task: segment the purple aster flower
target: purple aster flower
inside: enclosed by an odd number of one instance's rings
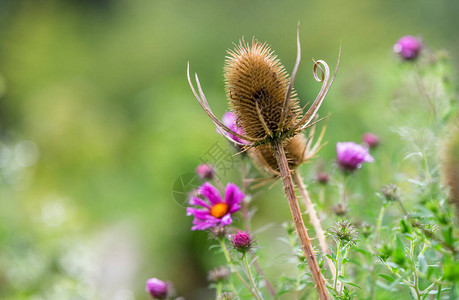
[[[237,118],[235,114],[231,112],[227,112],[223,115],[222,119],[222,123],[228,127],[228,128],[237,133],[242,135],[244,134],[244,130],[237,124]],[[237,142],[244,144],[247,144],[247,142],[241,139],[234,135],[229,133],[230,137]]]
[[[351,142],[337,142],[337,153],[338,163],[340,167],[344,171],[353,171],[361,167],[364,162],[373,162],[374,158],[370,155],[367,148],[355,143]]]
[[[225,197],[223,200],[218,190],[208,182],[205,182],[199,189],[199,193],[205,197],[207,201],[197,197],[191,197],[189,203],[191,206],[200,206],[200,208],[187,207],[187,216],[194,215],[193,225],[191,230],[205,230],[209,228],[228,225],[232,223],[231,215],[241,209],[240,203],[245,196],[235,184],[229,183],[228,184],[225,191]]]
[[[151,278],[147,280],[146,285],[146,291],[149,292],[153,299],[166,299],[172,287],[170,282],[165,282],[156,278]]]
[[[402,58],[403,59],[408,60],[412,60],[416,59],[422,47],[421,43],[419,40],[412,36],[402,36],[393,47],[394,52],[399,54]]]

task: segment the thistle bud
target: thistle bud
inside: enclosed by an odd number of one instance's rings
[[[352,225],[349,221],[339,221],[334,224],[328,229],[328,235],[332,237],[334,239],[340,241],[344,244],[351,243],[355,244],[356,243],[359,232],[357,231],[356,227]]]
[[[363,163],[368,162],[374,162],[374,158],[369,154],[368,149],[358,144],[351,142],[337,142],[337,158],[338,164],[342,171],[348,173],[354,171],[362,166]]]
[[[230,105],[247,137],[254,139],[265,139],[267,135],[272,136],[278,136],[287,131],[299,117],[300,108],[295,91],[292,91],[287,111],[283,113],[284,102],[289,85],[289,77],[283,66],[267,44],[262,44],[255,40],[250,46],[242,40],[239,45],[233,50],[228,51],[229,55],[225,67],[225,74],[226,90]],[[281,129],[281,120],[283,116],[285,119],[284,124],[289,125]]]
[[[236,234],[232,236],[231,242],[234,249],[244,254],[252,250],[252,247],[254,242],[252,238],[251,238],[249,234],[243,231],[237,231],[237,233]]]
[[[201,164],[197,166],[196,170],[196,174],[202,179],[208,179],[210,180],[214,178],[215,172],[214,167],[209,164]]]
[[[392,184],[388,184],[382,187],[379,194],[380,197],[385,203],[398,201],[399,199],[399,191],[398,187],[394,184],[390,183]]]
[[[346,204],[338,203],[331,208],[334,213],[338,216],[343,216],[347,214],[348,210],[348,208]]]
[[[370,149],[372,149],[376,148],[379,144],[379,140],[378,136],[375,135],[371,133],[365,133],[362,138],[362,142],[367,145]]]
[[[419,40],[412,36],[405,36],[401,38],[397,41],[397,42],[393,47],[394,52],[400,55],[401,58],[405,60],[412,60],[416,59],[418,55],[421,50],[422,46],[421,42]]]
[[[171,283],[162,281],[156,278],[151,278],[147,280],[146,285],[146,291],[149,292],[153,299],[166,299],[168,296],[172,287]]]
[[[366,238],[367,238],[373,233],[374,229],[372,225],[365,222],[364,221],[361,225],[361,234]]]
[[[227,227],[225,226],[215,226],[217,227],[212,227],[209,232],[210,232],[210,237],[211,237],[217,240],[220,240],[226,237],[228,232],[227,231]]]
[[[324,172],[320,172],[316,174],[316,181],[321,184],[324,185],[328,184],[328,183],[330,179],[328,173]]]

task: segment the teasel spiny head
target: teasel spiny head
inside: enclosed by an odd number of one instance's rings
[[[232,112],[236,114],[240,127],[244,129],[244,134],[235,132],[225,125],[213,114],[202,89],[197,74],[195,74],[197,91],[192,83],[188,64],[187,71],[188,81],[195,97],[221,133],[229,140],[246,150],[263,145],[281,141],[286,144],[305,129],[311,127],[316,123],[315,116],[332,84],[337,72],[340,56],[334,73],[330,78],[330,69],[324,60],[314,61],[313,72],[315,80],[322,83],[319,93],[314,101],[304,114],[301,108],[295,91],[293,87],[301,57],[301,51],[299,39],[299,25],[297,35],[297,59],[290,78],[282,65],[268,45],[253,40],[251,46],[242,40],[234,50],[229,50],[225,68],[226,89]],[[234,136],[243,141],[242,143],[234,139]]]

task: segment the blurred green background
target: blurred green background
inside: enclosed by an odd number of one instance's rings
[[[36,1],[0,0],[0,299],[147,299],[148,295],[143,291],[146,278],[154,277],[173,281],[179,294],[189,299],[209,299],[213,295],[206,291],[206,272],[222,259],[210,251],[206,233],[190,231],[192,218],[185,216],[185,208],[174,200],[171,187],[178,176],[192,172],[206,152],[215,142],[226,147],[226,141],[219,135],[194,98],[186,81],[186,62],[190,62],[191,70],[198,73],[206,95],[216,115],[221,116],[227,108],[222,74],[226,50],[242,37],[269,42],[288,70],[292,69],[296,54],[296,24],[301,21],[302,63],[296,82],[296,88],[303,104],[313,99],[321,86],[312,77],[312,58],[326,60],[333,69],[342,41],[342,61],[338,76],[320,113],[332,115],[325,138],[328,143],[319,156],[330,171],[337,141],[359,141],[363,132],[370,131],[382,136],[383,146],[376,155],[379,163],[366,166],[358,176],[362,180],[390,181],[402,154],[399,138],[391,130],[393,90],[399,83],[399,60],[392,52],[392,46],[400,36],[408,34],[420,36],[428,47],[448,49],[456,70],[459,64],[458,1],[449,0],[325,1],[236,1],[74,0]],[[254,204],[258,208],[253,228],[260,228],[268,223],[273,226],[259,234],[259,247],[265,250],[261,260],[270,261],[266,272],[274,277],[278,270],[279,254],[289,254],[276,237],[284,234],[280,224],[289,218],[287,203],[283,199],[281,186],[277,184],[271,190],[263,189],[254,194]],[[368,215],[362,217],[362,211],[353,211],[362,218],[374,218],[371,212],[374,190],[361,191],[362,199],[367,201]],[[239,183],[236,167],[222,179]],[[314,165],[304,166],[305,177],[311,178],[315,170]],[[377,164],[385,166],[385,172],[378,173]]]

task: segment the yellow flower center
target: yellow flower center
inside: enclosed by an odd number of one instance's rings
[[[218,218],[222,218],[227,213],[229,208],[227,203],[216,203],[211,209],[210,214],[215,217]]]

